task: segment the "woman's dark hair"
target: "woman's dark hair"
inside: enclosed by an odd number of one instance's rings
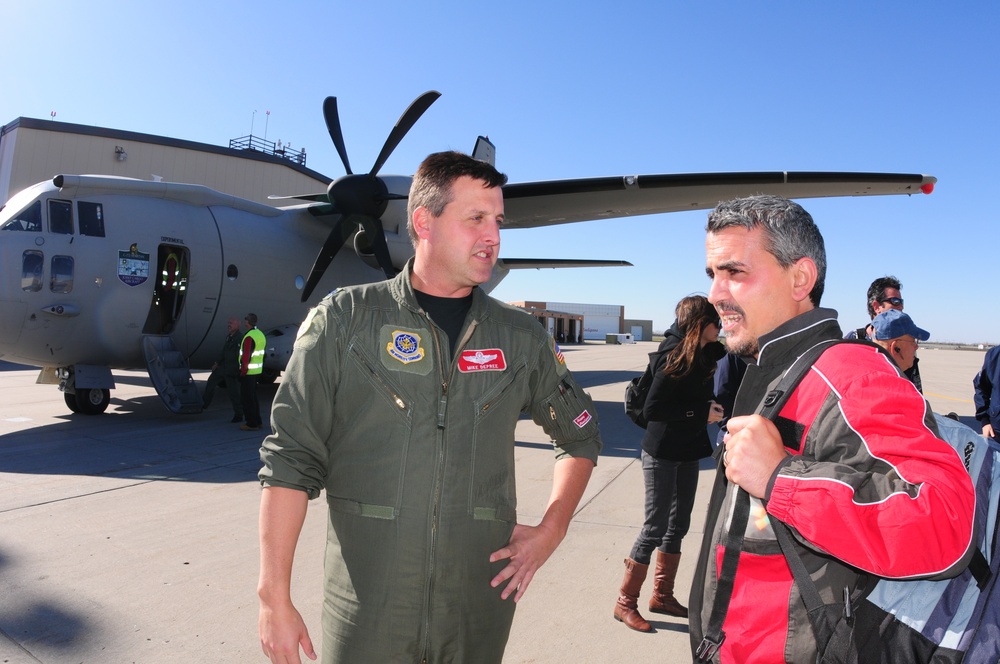
[[[716,363],[706,358],[701,345],[702,334],[706,326],[719,322],[719,315],[714,306],[703,295],[694,295],[683,298],[677,305],[675,311],[676,319],[675,324],[683,340],[668,354],[663,374],[679,379],[687,376],[696,366],[709,370],[709,375],[714,372]]]

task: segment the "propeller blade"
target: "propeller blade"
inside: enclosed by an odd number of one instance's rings
[[[374,178],[399,143],[425,111],[442,95],[436,91],[428,91],[416,99],[406,110],[399,119],[387,138],[382,150],[369,173],[369,177]]]
[[[268,195],[268,200],[305,200],[315,202],[328,202],[328,195],[325,193],[318,193],[316,194],[290,195]]]
[[[400,194],[387,193],[383,194],[380,194],[375,197],[377,201],[404,200],[408,200],[408,194]]]
[[[334,214],[338,214],[338,210],[332,204],[322,203],[321,204],[308,206],[307,210],[312,216],[317,217],[326,216]]]
[[[306,302],[319,282],[335,256],[352,232],[354,223],[347,223],[346,218],[341,218],[336,223],[316,258],[302,293],[301,302]]]
[[[371,247],[372,252],[387,279],[393,278],[397,273],[391,261],[383,228],[380,220],[373,217],[365,217],[360,220],[360,224],[366,236]]]
[[[348,175],[353,174],[349,162],[343,137],[340,123],[336,97],[331,96],[325,99],[323,105],[323,113],[328,131],[341,159],[346,171]]]

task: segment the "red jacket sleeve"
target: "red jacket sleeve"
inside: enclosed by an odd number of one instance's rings
[[[254,348],[254,342],[252,338],[248,336],[245,336],[242,342],[241,350],[240,371],[240,376],[245,378],[251,360]]]
[[[967,560],[973,545],[974,486],[957,452],[937,436],[931,410],[913,384],[899,375],[889,359],[871,347],[842,345],[825,351],[781,411],[781,417],[791,421],[801,434],[799,450],[788,449],[795,456],[779,470],[768,497],[767,511],[794,528],[812,547],[859,568],[890,578],[948,576]]]

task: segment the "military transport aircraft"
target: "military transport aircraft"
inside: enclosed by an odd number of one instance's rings
[[[202,404],[189,369],[208,369],[217,356],[229,316],[253,311],[267,325],[266,375],[273,378],[285,367],[299,323],[313,304],[332,288],[384,279],[397,273],[413,253],[406,229],[405,208],[411,177],[379,175],[382,165],[419,117],[441,95],[432,91],[421,96],[400,116],[368,174],[354,174],[347,157],[335,97],[322,104],[326,126],[347,172],[321,193],[283,197],[307,202],[273,208],[196,185],[92,175],[60,175],[19,192],[0,211],[0,337],[0,359],[42,367],[38,383],[57,384],[72,412],[94,414],[105,412],[115,383],[110,369],[146,367],[157,392],[172,412],[200,412]],[[504,231],[598,219],[712,208],[721,200],[763,192],[794,198],[930,193],[937,179],[927,175],[805,172],[754,172],[626,176],[507,184]],[[627,262],[501,258],[487,291],[514,268],[623,264]],[[492,144],[480,141],[474,155],[492,161]]]

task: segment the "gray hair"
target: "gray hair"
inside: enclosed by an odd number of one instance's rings
[[[825,285],[826,261],[824,241],[811,215],[798,204],[781,197],[770,195],[758,195],[722,202],[709,214],[706,232],[716,233],[730,227],[742,227],[749,231],[759,227],[764,231],[767,251],[773,255],[782,268],[788,268],[804,257],[812,259],[817,268],[817,280],[808,297],[814,306],[819,306]]]

